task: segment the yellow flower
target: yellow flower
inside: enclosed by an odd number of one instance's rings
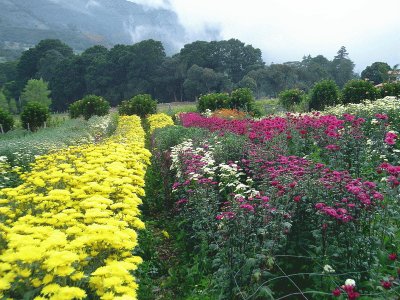
[[[165,238],[166,237],[168,240],[170,237],[170,236],[168,232],[164,230],[161,231]]]

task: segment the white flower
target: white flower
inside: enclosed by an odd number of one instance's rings
[[[351,279],[347,279],[345,282],[345,285],[348,286],[355,286],[356,285],[355,280]]]
[[[327,264],[323,267],[324,273],[334,273],[335,271],[330,265]]]

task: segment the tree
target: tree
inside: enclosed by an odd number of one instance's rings
[[[16,67],[17,65],[17,61],[10,61],[12,62],[8,62],[0,63],[0,89],[8,82],[15,80],[17,75]]]
[[[342,88],[345,84],[347,82],[350,80],[355,78],[354,69],[354,64],[348,57],[348,53],[345,47],[343,46],[342,46],[337,53],[332,62],[332,74],[335,81],[340,88]]]
[[[9,112],[9,104],[2,90],[0,90],[0,109],[4,111],[5,112]]]
[[[207,68],[203,68],[196,65],[193,65],[188,71],[186,80],[183,85],[186,97],[189,99],[195,99],[202,94],[206,94],[214,92],[227,92],[231,90],[232,84],[228,77],[224,74],[218,73],[211,69]]]
[[[154,84],[154,93],[158,99],[162,102],[167,102],[173,99],[173,101],[183,101],[183,84],[185,80],[186,76],[186,71],[185,66],[182,62],[179,55],[176,55],[172,57],[166,57],[163,62],[161,66],[157,70],[155,75]]]
[[[23,128],[33,131],[35,131],[42,126],[43,126],[50,116],[48,108],[40,103],[34,102],[29,102],[24,108],[20,115],[21,121]]]
[[[262,58],[261,50],[245,44],[237,39],[229,39],[231,40],[215,41],[210,42],[198,41],[186,45],[181,49],[180,54],[181,59],[186,65],[189,70],[195,63],[198,67],[213,69],[215,72],[227,74],[230,80],[235,83],[239,82],[249,71],[257,69],[264,66]]]
[[[356,79],[348,81],[343,88],[342,93],[342,101],[344,104],[351,103],[359,103],[363,100],[369,99],[370,100],[375,100],[378,94],[378,91],[371,82],[362,80],[354,80]]]
[[[367,66],[361,73],[361,79],[370,81],[374,84],[376,85],[381,83],[386,82],[389,80],[389,73],[388,73],[391,69],[391,68],[387,63],[383,62],[374,62],[371,66]]]
[[[69,59],[64,59],[56,68],[56,72],[54,78],[50,81],[49,86],[52,92],[52,97],[53,101],[52,108],[58,111],[65,111],[71,103],[79,99],[82,99],[86,92],[85,77],[85,67],[82,61],[82,57],[76,56]]]
[[[315,83],[324,79],[332,79],[333,75],[331,73],[331,63],[328,59],[321,55],[315,57],[311,57],[309,54],[308,56],[303,57],[300,67],[300,72],[299,79],[304,82],[307,87],[311,88]]]
[[[27,83],[21,95],[21,97],[22,107],[23,107],[29,102],[34,102],[39,103],[44,106],[48,108],[51,104],[51,99],[49,96],[51,92],[49,91],[48,87],[48,83],[42,80],[43,79],[35,80],[37,79],[32,79],[27,82]]]
[[[339,89],[335,81],[331,80],[323,80],[316,83],[310,92],[310,96],[309,109],[319,110],[323,110],[327,106],[332,106],[339,103]]]
[[[73,49],[59,40],[55,39],[47,39],[41,41],[33,48],[31,48],[23,53],[17,65],[17,78],[16,80],[19,91],[21,91],[26,84],[29,79],[36,78],[40,78],[38,74],[37,74],[40,68],[40,60],[45,57],[48,52],[52,51],[54,57],[54,53],[57,52],[64,58],[69,58],[73,56]]]
[[[12,99],[9,99],[9,109],[10,113],[15,114],[13,115],[18,114],[18,106],[16,100],[14,98],[10,98]]]
[[[297,89],[288,89],[290,90],[285,90],[279,93],[278,97],[280,102],[282,106],[289,110],[293,109],[294,105],[298,104],[303,100],[304,96],[305,96],[304,91]]]

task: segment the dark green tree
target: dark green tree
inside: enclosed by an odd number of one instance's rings
[[[9,110],[3,110],[0,106],[0,120],[1,128],[3,132],[6,132],[12,129],[14,124],[14,120],[12,116],[8,111]]]
[[[383,62],[374,62],[371,66],[367,66],[361,73],[361,79],[370,81],[374,84],[376,85],[381,83],[386,82],[389,80],[389,73],[388,73],[391,69],[391,68],[387,63]]]
[[[29,102],[24,108],[20,116],[23,128],[33,131],[37,131],[40,127],[44,126],[44,122],[46,122],[50,116],[49,111],[47,107],[39,103],[33,102]]]
[[[293,109],[294,105],[301,103],[305,95],[304,91],[303,91],[299,89],[288,89],[290,90],[285,90],[279,93],[278,97],[280,102],[282,106],[289,110]]]
[[[23,53],[18,63],[17,68],[17,85],[20,91],[22,90],[28,80],[34,78],[39,78],[38,73],[40,67],[40,63],[41,59],[45,57],[48,52],[50,51],[54,52],[55,51],[65,58],[71,58],[73,55],[73,49],[59,40],[55,39],[47,39],[41,41],[33,48],[31,48]]]
[[[232,84],[228,77],[224,74],[218,73],[211,69],[205,68],[200,67],[194,64],[188,71],[186,80],[185,80],[183,85],[186,97],[189,99],[193,100],[202,94],[207,94],[217,92],[228,92],[232,89]]]
[[[157,100],[152,99],[151,95],[147,94],[140,94],[135,96],[129,100],[122,101],[122,102],[118,109],[120,115],[137,115],[143,118],[147,115],[156,113],[157,109]]]
[[[341,88],[350,80],[355,78],[354,67],[355,66],[353,62],[349,59],[347,49],[343,46],[342,46],[337,53],[332,62],[332,74],[335,81],[340,88]]]
[[[354,79],[347,82],[342,90],[341,96],[343,104],[352,103],[359,103],[363,100],[375,100],[379,94],[378,91],[371,82],[363,80],[358,80]]]
[[[335,81],[331,80],[323,80],[316,83],[311,90],[310,93],[309,110],[322,110],[326,107],[335,105],[339,103],[339,89]]]
[[[49,84],[49,87],[52,92],[52,106],[53,110],[60,111],[66,111],[69,105],[75,101],[82,98],[86,94],[85,75],[85,67],[82,61],[82,57],[76,56],[68,59],[64,59],[61,63],[57,65],[56,70],[55,76]]]

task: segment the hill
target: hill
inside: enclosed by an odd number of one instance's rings
[[[0,0],[0,61],[15,59],[23,51],[33,46],[43,39],[54,38],[62,40],[79,52],[95,44],[110,46],[117,44],[130,44],[150,38],[162,41],[167,53],[174,53],[184,44],[185,30],[179,23],[175,12],[161,8],[151,8],[124,0],[34,0],[30,1],[22,0]]]

